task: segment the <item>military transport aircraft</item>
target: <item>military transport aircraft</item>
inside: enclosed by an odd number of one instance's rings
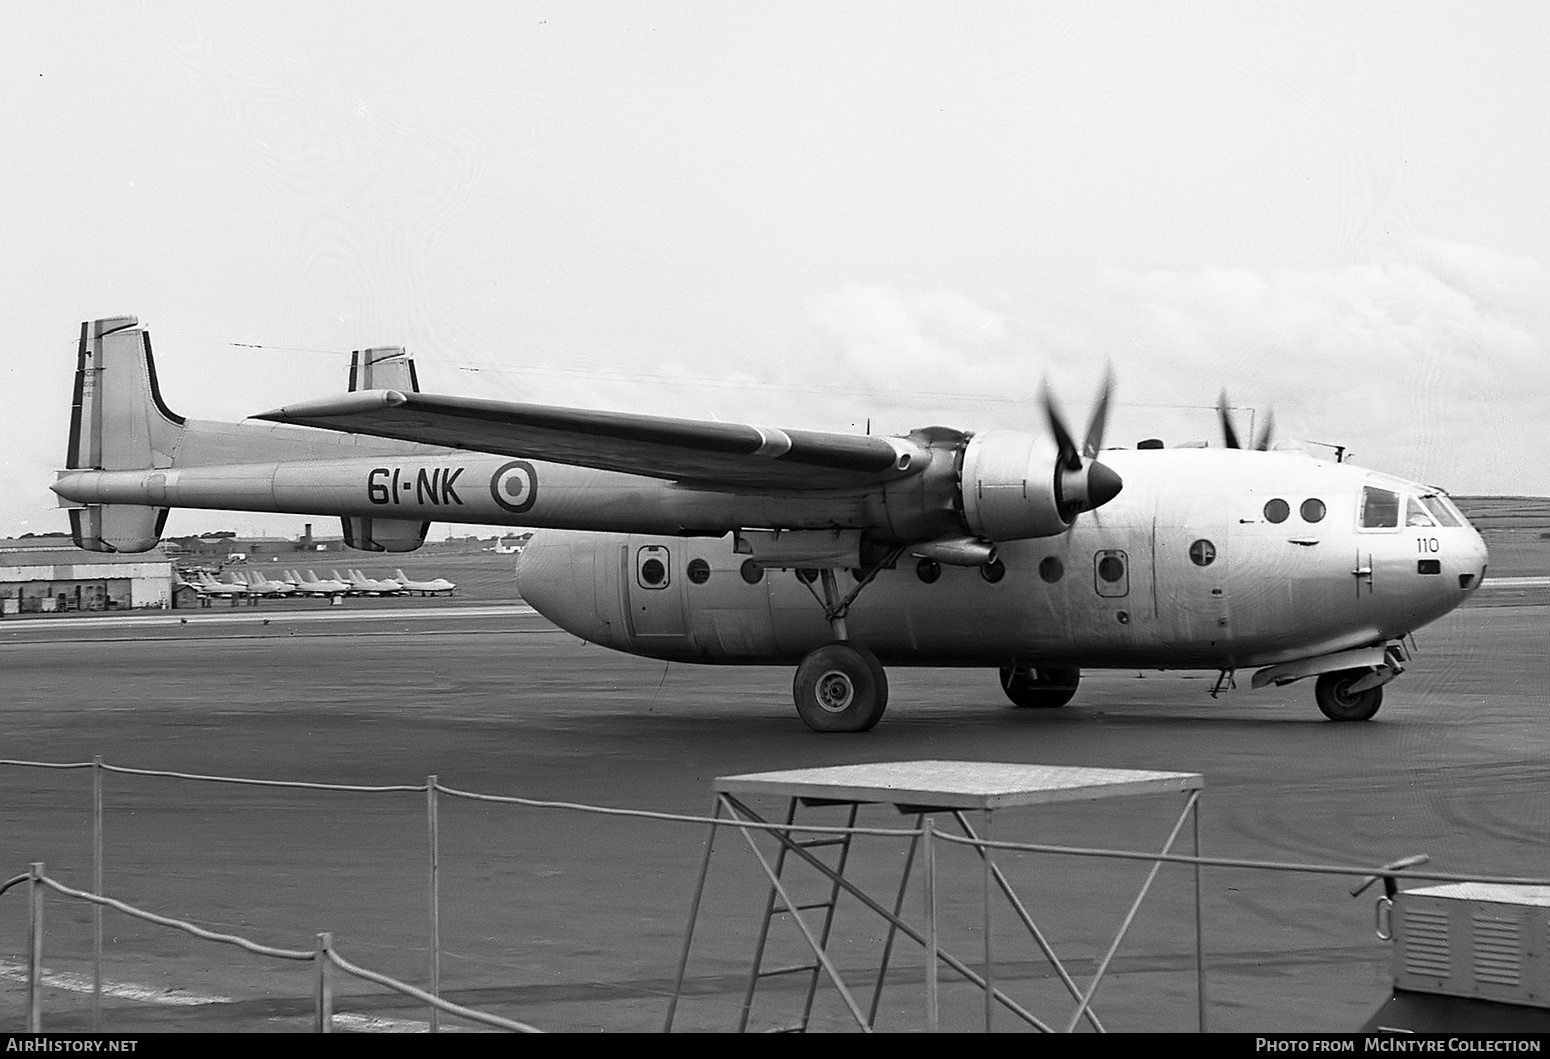
[[[348,544],[367,551],[412,551],[434,520],[539,527],[521,556],[517,578],[524,599],[560,626],[590,641],[631,653],[686,662],[795,665],[794,697],[801,719],[818,731],[866,731],[882,717],[889,693],[884,664],[997,669],[1004,694],[1017,706],[1059,707],[1074,695],[1082,668],[1215,669],[1218,691],[1251,667],[1253,688],[1316,677],[1315,702],[1331,720],[1368,720],[1409,657],[1407,634],[1457,607],[1480,586],[1488,558],[1481,538],[1440,490],[1353,466],[1270,449],[1268,429],[1243,446],[1222,400],[1223,447],[1104,449],[1110,387],[1105,384],[1080,445],[1046,394],[1041,423],[974,433],[936,425],[891,438],[741,425],[422,394],[403,349],[377,347],[354,355],[348,394],[287,405],[237,424],[188,421],[167,409],[158,388],[148,335],[131,316],[82,324],[67,468],[54,483],[80,548],[139,552],[155,546],[170,506],[340,515]]]
[[[417,593],[424,597],[444,593],[451,595],[455,590],[456,584],[444,578],[436,578],[426,581],[415,580],[406,576],[403,570],[400,568],[395,571],[395,579],[401,589],[407,593]]]

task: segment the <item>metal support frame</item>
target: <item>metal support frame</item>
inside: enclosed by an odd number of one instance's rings
[[[902,545],[888,551],[884,557],[873,565],[864,569],[855,587],[841,597],[839,593],[834,566],[819,567],[819,575],[823,588],[822,597],[813,587],[812,583],[799,575],[800,580],[824,610],[825,619],[830,623],[832,633],[838,641],[848,641],[848,629],[845,620],[852,605],[864,589],[870,585],[881,571],[895,563],[904,550]]]
[[[439,821],[436,773],[427,776],[427,805],[429,864],[430,942],[430,995],[439,998],[440,972],[439,887]],[[429,1032],[439,1033],[439,1008],[432,1004],[429,1017]]]
[[[26,1030],[32,1033],[41,1033],[42,959],[44,886],[41,881],[45,873],[44,862],[35,862],[30,865],[28,884],[29,926],[28,940],[27,997]]]
[[[989,845],[993,812],[985,805],[983,834],[977,834],[963,809],[894,804],[896,809],[915,816],[900,882],[890,907],[883,906],[846,877],[852,834],[805,841],[797,837],[796,813],[800,805],[847,805],[847,828],[853,828],[860,805],[883,800],[790,796],[782,825],[776,827],[724,789],[715,796],[713,820],[689,910],[689,918],[664,1029],[673,1029],[718,826],[736,826],[770,884],[747,986],[739,1014],[738,1031],[747,1030],[757,982],[775,974],[805,971],[811,974],[797,1030],[809,1027],[818,980],[827,977],[862,1032],[873,1032],[897,934],[901,933],[923,947],[926,1030],[940,1029],[940,973],[943,965],[984,993],[984,1029],[994,1030],[997,1004],[1031,1027],[1051,1033],[1055,1028],[1033,1014],[995,985],[992,912],[999,891],[1077,1005],[1062,1029],[1071,1033],[1084,1021],[1098,1033],[1106,1029],[1091,1005],[1118,950],[1128,936],[1165,860],[1155,859],[1085,989],[1069,972],[995,860]],[[938,815],[952,819],[981,860],[983,967],[979,972],[942,947],[938,913],[940,875],[936,852],[944,833],[935,827]],[[843,891],[888,923],[869,1005],[865,1014],[828,954],[835,904]],[[774,916],[788,913],[812,956],[811,964],[768,971],[762,968]],[[1197,862],[1192,870],[1196,918],[1194,947],[1198,1029],[1206,1027],[1206,989],[1201,904],[1201,867]],[[800,907],[793,900],[785,878],[792,864],[807,864],[829,884],[829,899]],[[1192,822],[1193,853],[1200,856],[1199,789],[1185,789],[1186,800],[1157,856],[1165,857],[1175,848],[1186,822]],[[917,853],[921,861],[923,925],[912,926],[902,914]],[[813,845],[844,843],[838,863],[832,866],[813,854]],[[778,845],[772,858],[754,839],[765,830]],[[821,923],[810,914],[822,910]]]

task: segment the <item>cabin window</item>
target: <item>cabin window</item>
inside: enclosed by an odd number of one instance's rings
[[[1368,486],[1363,488],[1359,517],[1359,525],[1364,529],[1384,529],[1397,528],[1399,524],[1400,496],[1392,491],[1372,486]]]
[[[1420,501],[1431,515],[1436,519],[1438,525],[1448,527],[1457,527],[1463,524],[1461,519],[1454,514],[1442,497],[1433,494],[1420,497]]]
[[[1005,564],[998,559],[980,567],[980,573],[986,581],[993,584],[999,582],[1004,578],[1006,571]]]
[[[1210,540],[1198,539],[1191,544],[1188,552],[1192,562],[1198,566],[1204,567],[1210,565],[1216,557],[1216,550],[1214,545]],[[1100,567],[1100,577],[1103,571]]]
[[[690,561],[686,567],[686,575],[691,582],[698,585],[705,584],[710,576],[710,567],[705,560],[697,558]]]
[[[1288,518],[1290,510],[1288,503],[1284,499],[1276,498],[1267,502],[1264,508],[1264,516],[1266,520],[1274,524],[1279,524]]]
[[[1062,579],[1064,572],[1063,563],[1058,557],[1050,556],[1042,559],[1037,569],[1041,578],[1045,583],[1053,584],[1058,582]]]
[[[938,561],[928,558],[923,558],[917,563],[916,570],[917,576],[921,582],[928,584],[936,582],[941,577],[941,567]]]
[[[1407,498],[1405,525],[1409,527],[1433,527],[1437,525],[1436,521],[1415,497]]]
[[[1299,510],[1303,520],[1309,523],[1317,523],[1324,518],[1327,510],[1325,504],[1317,498],[1309,498],[1302,503]]]
[[[819,570],[810,568],[799,568],[796,572],[799,579],[810,585],[815,583],[819,577]]]
[[[745,582],[751,585],[758,585],[763,579],[765,570],[752,559],[748,559],[741,564],[740,575]]]

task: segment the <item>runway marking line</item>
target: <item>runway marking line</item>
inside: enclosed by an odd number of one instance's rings
[[[102,986],[103,996],[174,1006],[196,1006],[233,1003],[233,998],[210,994],[202,994],[180,989],[154,988],[127,983],[104,980]],[[55,972],[45,968],[42,977],[45,985],[73,992],[91,994],[95,988],[91,976],[69,972]],[[25,964],[0,960],[0,979],[23,983],[27,982],[27,968]]]

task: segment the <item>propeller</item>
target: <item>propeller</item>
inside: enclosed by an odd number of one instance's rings
[[[1057,444],[1056,485],[1062,509],[1072,517],[1079,513],[1097,508],[1111,500],[1122,490],[1123,482],[1119,475],[1095,458],[1101,449],[1114,382],[1111,365],[1108,370],[1090,416],[1086,435],[1079,450],[1058,408],[1046,380],[1042,392],[1042,402],[1051,432]]]
[[[1222,429],[1225,447],[1233,449],[1243,448],[1232,420],[1227,394],[1224,388],[1220,394],[1217,408]],[[1251,447],[1257,451],[1269,450],[1273,433],[1274,423],[1274,412],[1267,409],[1264,418],[1264,423],[1256,433]]]

